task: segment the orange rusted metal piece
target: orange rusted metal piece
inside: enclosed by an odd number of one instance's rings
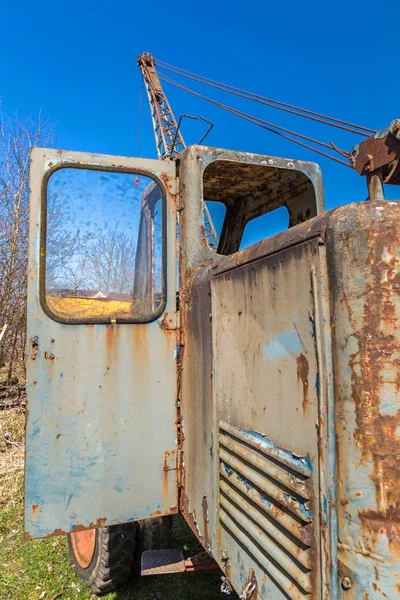
[[[88,568],[92,561],[94,555],[96,543],[96,529],[89,529],[89,530],[78,532],[73,532],[70,534],[70,538],[75,558],[80,567],[84,569]]]

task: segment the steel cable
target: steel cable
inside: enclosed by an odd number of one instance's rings
[[[184,77],[231,94],[280,110],[336,128],[365,137],[376,132],[375,130],[313,111],[305,109],[257,94],[207,78],[171,65],[162,61],[157,60],[157,64],[162,68]]]
[[[291,135],[301,138],[321,146],[335,150],[341,155],[346,156],[346,152],[337,148],[332,143],[328,144],[282,127],[269,122],[219,102],[192,90],[163,74],[159,74],[160,79],[170,84],[219,107],[235,115],[277,135],[322,155],[348,167],[351,168],[350,164],[340,159],[326,153],[310,145],[293,138]],[[283,132],[289,133],[290,135],[285,135]]]

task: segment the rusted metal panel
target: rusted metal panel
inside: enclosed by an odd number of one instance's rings
[[[202,229],[202,195],[222,177],[220,168],[210,172],[213,180],[203,180],[203,174],[218,160],[279,169],[288,173],[293,170],[307,175],[312,181],[318,209],[307,218],[323,211],[322,188],[319,171],[308,163],[213,149],[191,148],[186,151],[179,165],[180,189],[180,228],[181,242],[180,303],[182,335],[180,392],[183,435],[182,454],[181,509],[198,538],[220,565],[239,593],[256,585],[252,598],[304,597],[311,587],[317,599],[322,582],[318,555],[320,523],[324,523],[324,514],[320,500],[319,477],[323,475],[319,465],[318,410],[325,406],[328,376],[320,373],[318,378],[325,383],[316,391],[317,371],[327,366],[318,358],[316,347],[328,333],[322,326],[313,330],[309,312],[329,317],[328,297],[319,298],[323,284],[319,265],[326,222],[324,218],[307,220],[276,236],[230,256],[220,256],[209,248]],[[291,353],[291,369],[289,379],[272,367],[276,359],[260,356],[258,336],[264,336],[267,345],[268,327],[277,334],[284,320],[273,318],[287,308],[286,319],[293,321],[293,304],[299,312],[300,334],[306,341],[307,350],[303,349],[293,325],[293,336],[298,342],[300,351]],[[272,385],[276,391],[276,405],[288,403],[294,408],[288,421],[294,436],[284,435],[285,425],[278,420],[279,408],[274,408],[276,421],[268,422],[265,396]],[[277,261],[273,255],[283,249],[287,250],[280,280],[281,290],[266,283],[265,274]],[[282,176],[272,176],[271,198],[265,178],[263,196],[279,205],[279,191],[286,185],[285,200],[290,202],[290,186]],[[278,566],[284,588],[275,585],[275,595],[271,595],[273,577],[271,573],[278,555],[288,568],[287,577]],[[246,377],[245,372],[261,362],[270,363],[273,383],[263,375],[261,368]],[[251,296],[250,285],[257,287],[252,310],[238,306]],[[265,488],[283,502],[268,506],[264,500]],[[300,246],[304,247],[305,257],[302,270],[297,270],[297,259],[301,254]],[[274,559],[264,547],[259,557],[260,541],[274,548]],[[300,590],[293,581],[299,573],[305,587]],[[303,465],[306,473],[296,475],[294,464]],[[298,424],[308,422],[308,434],[302,434]],[[278,292],[286,298],[280,308],[276,298]],[[239,178],[231,182],[238,195]],[[313,276],[316,281],[315,294],[311,292]],[[289,270],[294,279],[289,292]],[[301,176],[297,172],[294,176],[302,186]],[[294,198],[298,189],[294,184],[291,191]],[[265,200],[258,210],[265,213]],[[293,393],[283,393],[286,384]],[[226,318],[233,318],[227,330]],[[229,289],[236,277],[237,287]],[[254,325],[246,338],[249,323]],[[256,478],[258,485],[247,485]],[[281,407],[281,415],[288,413]],[[287,267],[287,278],[282,276]]]
[[[319,419],[318,366],[315,333],[315,301],[310,284],[312,265],[319,260],[318,239],[221,273],[211,280],[214,372],[213,377],[215,407],[219,429],[219,461],[225,471],[223,481],[229,485],[232,474],[254,492],[252,496],[241,490],[244,506],[234,505],[222,486],[218,500],[222,517],[218,553],[225,552],[230,557],[231,567],[230,580],[240,589],[245,586],[250,568],[254,570],[261,598],[300,598],[307,594],[317,595],[320,588],[319,533],[319,443],[317,425]],[[291,554],[282,550],[281,543],[262,527],[264,517],[298,548]],[[235,559],[239,525],[241,530],[240,540],[244,548],[239,561]],[[266,506],[262,511],[251,499],[258,494]],[[297,524],[302,538],[293,540],[291,531]],[[245,502],[252,506],[258,515],[250,518]],[[280,513],[292,524],[287,531]]]
[[[176,223],[175,200],[175,164],[169,162],[36,149],[32,152],[31,187],[31,218],[28,299],[28,350],[27,373],[28,405],[25,510],[25,528],[27,537],[37,537],[177,512],[177,504],[176,365],[176,344],[175,237]],[[69,325],[54,321],[46,315],[39,300],[40,258],[42,250],[40,233],[43,220],[42,185],[43,177],[51,170],[65,165],[147,173],[153,176],[165,190],[167,201],[167,254],[168,284],[165,310],[159,319],[147,324]]]
[[[329,270],[332,280],[332,312],[334,319],[335,404],[337,449],[338,523],[340,577],[338,581],[341,597],[361,600],[400,599],[400,408],[399,399],[400,331],[399,327],[400,307],[399,277],[400,267],[400,206],[398,202],[382,202],[351,205],[335,210],[329,221],[327,242]]]
[[[400,156],[400,120],[397,119],[391,122],[389,126],[364,140],[355,146],[350,153],[350,163],[357,171],[360,175],[364,175],[385,167],[384,180],[388,183],[399,184],[399,166],[398,164]]]

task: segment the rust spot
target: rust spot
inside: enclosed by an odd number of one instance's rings
[[[58,439],[62,436],[61,435],[59,432],[56,437],[56,439]]]
[[[199,532],[196,519],[194,512],[190,512],[189,507],[189,500],[185,492],[184,488],[181,488],[180,501],[180,505],[179,507],[181,512],[192,531],[198,540],[202,543],[202,539]]]
[[[309,386],[308,383],[309,365],[308,361],[306,357],[303,353],[300,353],[297,358],[296,362],[297,370],[297,380],[302,382],[303,390],[303,412],[305,413],[307,407],[308,401],[308,390]]]
[[[169,318],[169,316],[167,311],[165,311],[162,319],[159,325],[160,329],[165,332],[166,331],[175,330],[174,322],[173,319]]]
[[[175,449],[171,451],[164,451],[163,477],[162,489],[162,493],[163,507],[168,506],[170,496],[169,492],[170,484],[172,483],[177,486],[176,476],[172,477],[170,474],[171,471],[175,471],[177,476],[177,453]]]
[[[203,537],[205,542],[208,543],[208,529],[209,517],[208,506],[207,497],[203,496],[202,506],[203,518]]]
[[[148,331],[148,326],[140,324],[136,324],[132,329],[133,341],[133,350],[135,354],[135,358],[139,364],[145,364],[149,360],[148,343],[148,339],[147,335]]]
[[[388,214],[386,219],[379,220],[368,229],[368,245],[369,251],[365,264],[367,283],[365,287],[362,321],[362,328],[355,326],[352,304],[345,295],[345,300],[353,330],[352,334],[357,341],[359,348],[351,355],[349,363],[352,373],[352,394],[356,409],[356,428],[354,434],[356,444],[360,450],[362,465],[371,460],[373,465],[371,478],[375,486],[377,511],[360,513],[361,522],[372,532],[385,532],[390,540],[398,539],[400,515],[400,474],[399,470],[400,458],[400,411],[394,406],[391,414],[381,412],[381,402],[384,392],[384,385],[392,385],[394,394],[400,383],[400,366],[396,308],[399,301],[400,283],[398,248],[400,241],[396,227],[397,219]],[[350,243],[346,236],[346,243]]]
[[[387,536],[389,543],[395,543],[400,549],[400,510],[392,508],[382,513],[374,511],[359,511],[359,516],[362,524],[374,534],[384,534]]]
[[[162,493],[162,497],[163,505],[166,506],[168,505],[169,493],[169,471],[164,468],[163,473]]]
[[[120,329],[116,326],[108,325],[105,327],[106,339],[106,347],[107,355],[112,354],[115,349],[115,342],[114,340],[116,336],[116,332]]]
[[[32,507],[32,518],[35,519],[37,517],[39,508],[40,508],[40,504],[33,504]]]

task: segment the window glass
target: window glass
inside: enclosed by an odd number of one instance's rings
[[[253,219],[248,221],[244,229],[239,249],[241,250],[249,246],[259,242],[288,228],[289,220],[289,214],[287,209],[284,205],[278,208]]]
[[[216,250],[219,242],[226,213],[226,206],[221,202],[206,200],[205,205],[206,207],[204,211],[205,232],[209,245]]]
[[[163,238],[163,204],[161,188],[151,179],[139,174],[84,169],[64,168],[56,171],[49,177],[47,189],[47,221],[45,247],[45,299],[48,309],[60,320],[89,322],[140,321],[152,320],[161,312],[164,299]]]

